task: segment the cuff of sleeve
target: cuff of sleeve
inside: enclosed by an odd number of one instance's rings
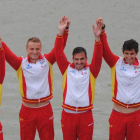
[[[64,33],[64,34],[68,34],[69,30],[65,30]]]
[[[0,51],[4,50],[3,49],[3,47],[0,47]]]
[[[103,31],[102,31],[101,35],[105,34],[105,30]]]
[[[101,41],[97,42],[95,40],[95,45],[100,45],[101,43]]]
[[[57,34],[57,38],[62,39],[64,37]]]

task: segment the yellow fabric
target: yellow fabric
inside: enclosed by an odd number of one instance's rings
[[[116,96],[114,94],[115,82],[115,77],[116,65],[114,65],[111,69],[111,79],[112,91],[112,97]]]
[[[1,106],[2,94],[2,84],[0,84],[0,106]]]
[[[0,48],[0,51],[4,49],[2,48],[4,47]]]
[[[68,67],[63,75],[63,79],[62,86],[63,94],[64,92],[64,91],[66,84],[66,82]]]
[[[50,70],[50,74],[51,82],[51,93],[53,93],[53,70],[52,65],[48,60]]]
[[[22,75],[23,77],[22,70],[22,63],[21,65],[17,71],[17,75],[19,80],[19,88],[21,96],[24,97],[23,86],[23,80]]]
[[[91,104],[93,104],[94,100],[95,90],[95,86],[96,80],[92,73],[90,71],[90,79],[91,87],[92,95]]]

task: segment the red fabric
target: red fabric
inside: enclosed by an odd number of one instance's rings
[[[83,113],[74,114],[70,113],[68,113],[63,110],[62,115],[61,121],[61,125],[63,133],[63,139],[66,140],[92,140],[93,134],[94,121],[93,120],[92,112],[91,110]]]
[[[91,86],[91,82],[89,80],[89,87],[88,91],[89,97],[89,102],[91,105],[92,98],[93,94],[92,96]]]
[[[0,140],[4,140],[3,136],[2,125],[0,121],[0,123]]]
[[[53,48],[51,52],[47,54],[45,54],[46,59],[52,64],[54,64],[56,60],[55,55],[55,48]],[[64,40],[63,45],[63,50],[65,48],[68,36],[68,32],[65,32],[63,36]]]
[[[126,114],[117,112],[113,110],[110,117],[109,122],[109,127],[110,125],[109,130],[110,134],[109,135],[109,140],[124,140],[126,137],[126,140],[140,140],[140,110],[136,111],[135,112]]]
[[[54,128],[53,123],[54,119],[52,109],[51,104],[50,104],[43,107],[37,108],[32,108],[26,107],[23,105],[22,105],[19,116],[20,126],[20,130],[21,140],[34,140],[36,131],[37,128],[39,134],[40,140],[54,140]]]
[[[114,55],[110,49],[107,41],[107,36],[105,32],[102,36],[101,34],[101,41],[103,45],[103,57],[108,65],[112,68],[116,63],[119,58],[118,56]]]
[[[17,57],[8,47],[3,41],[2,44],[2,45],[5,51],[5,57],[7,62],[17,71],[20,66],[22,61],[22,57]]]
[[[114,91],[114,98],[116,99],[118,88],[118,82],[116,76],[116,70],[115,73],[115,81],[114,85],[115,83],[114,88],[115,86]]]
[[[93,55],[91,63],[89,66],[91,72],[96,79],[98,75],[101,67],[102,62],[103,50],[102,43],[99,43],[98,46],[96,42],[95,41],[94,48]]]
[[[67,68],[70,63],[69,61],[68,63],[68,61],[63,50],[64,38],[62,37],[60,38],[56,37],[55,44],[55,55],[58,66],[62,74],[63,75]]]
[[[0,48],[3,50],[0,50],[0,84],[2,84],[4,80],[5,74],[5,53],[3,48]]]

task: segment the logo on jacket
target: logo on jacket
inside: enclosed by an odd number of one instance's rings
[[[87,74],[87,72],[82,72],[81,75],[83,75]]]
[[[75,71],[73,70],[68,71],[75,74]]]
[[[33,67],[28,64],[26,68],[27,69],[31,69]]]
[[[137,73],[138,68],[136,67],[134,67],[135,73]]]
[[[42,59],[38,61],[40,62],[41,66],[45,61],[46,60]]]
[[[119,70],[126,71],[126,68],[124,66]]]

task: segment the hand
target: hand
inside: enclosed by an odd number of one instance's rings
[[[97,25],[100,24],[103,26],[104,26],[103,18],[102,17],[98,17],[96,20],[96,23]]]
[[[65,16],[65,17],[67,21],[67,27],[69,27],[71,22],[69,18],[70,17]]]
[[[65,28],[66,30],[67,25],[67,21],[64,15],[61,21],[60,19],[59,26],[59,30],[58,35],[61,35],[59,36],[63,35]]]
[[[99,23],[97,27],[96,25],[96,29],[94,25],[92,25],[93,29],[93,32],[95,36],[95,39],[98,43],[100,41],[100,37],[102,30],[102,25],[100,24]]]
[[[104,27],[103,17],[102,19],[102,17],[98,17],[96,20],[97,27],[98,26],[102,25],[100,26]],[[104,30],[103,28],[102,31]]]

